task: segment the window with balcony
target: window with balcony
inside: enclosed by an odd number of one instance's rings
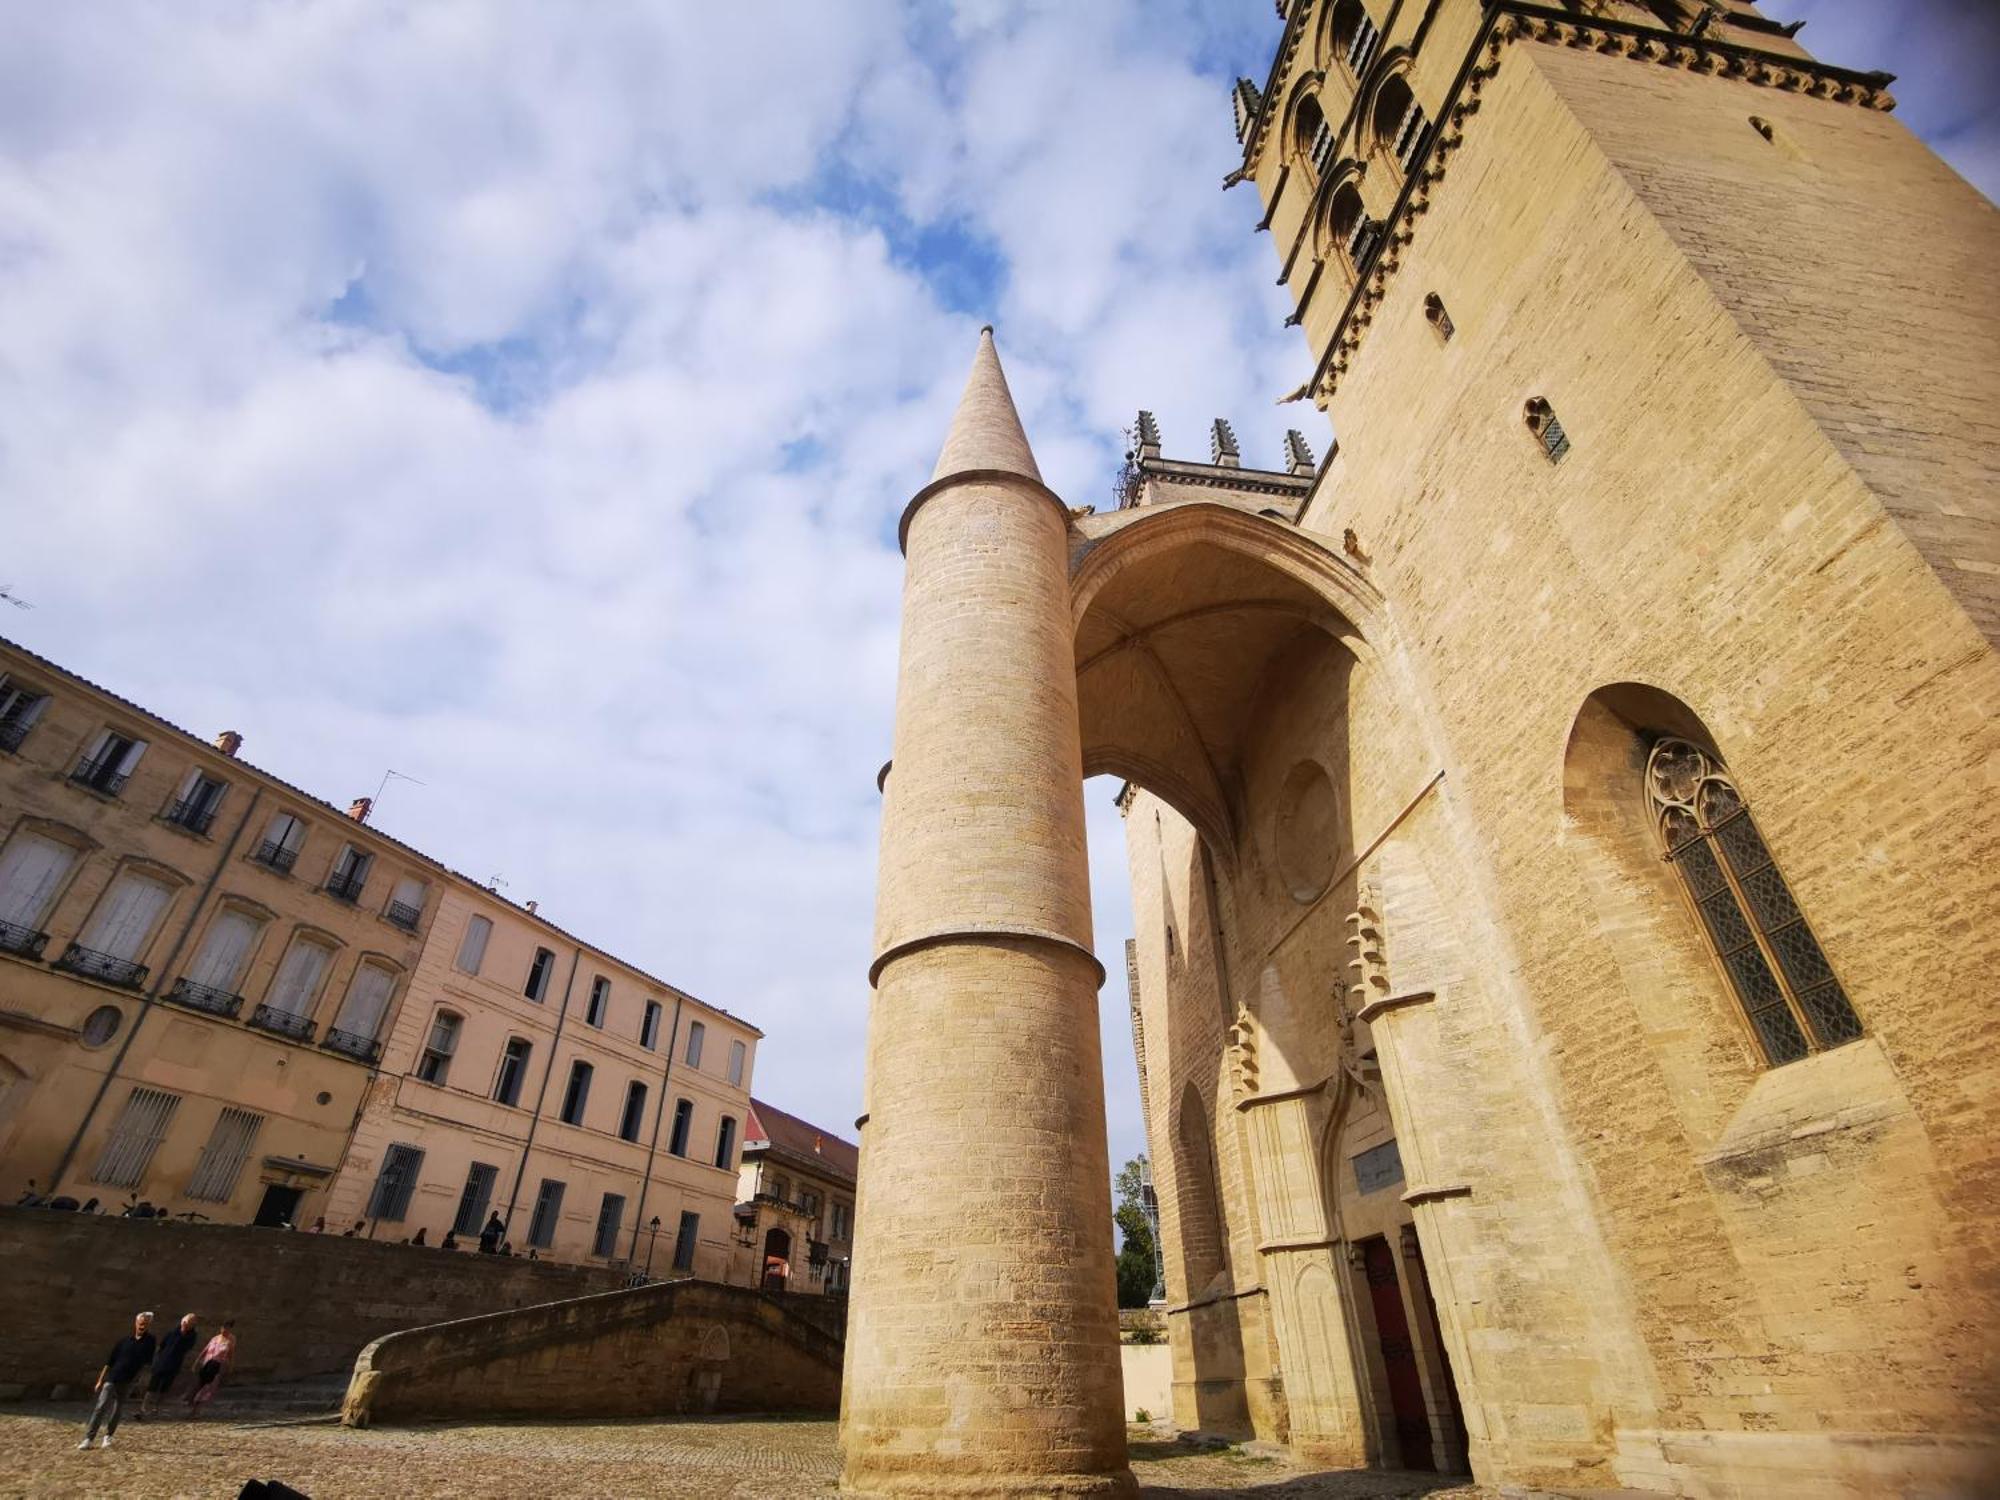
[[[251,857],[256,861],[279,873],[290,873],[305,839],[306,827],[302,820],[288,813],[279,812],[271,819]]]
[[[363,962],[357,967],[339,1011],[321,1043],[324,1047],[370,1063],[379,1056],[380,1048],[377,1039],[393,995],[395,976],[390,970],[375,963]]]
[[[421,920],[427,893],[427,882],[412,876],[406,876],[398,882],[383,913],[385,920],[407,932],[415,932]]]
[[[479,975],[493,926],[492,922],[484,916],[474,915],[469,917],[462,937],[455,965],[460,971],[474,975]]]
[[[143,982],[148,968],[140,962],[173,896],[172,889],[163,881],[129,870],[119,874],[100,900],[88,923],[60,960],[60,967],[113,984],[135,988]]]
[[[186,974],[178,980],[168,998],[180,1005],[232,1017],[241,1008],[240,986],[263,932],[264,922],[250,913],[230,906],[217,911]]]
[[[117,796],[123,789],[147,748],[147,742],[106,729],[99,732],[69,776],[71,781],[107,796]]]
[[[545,948],[537,948],[524,989],[524,994],[530,999],[540,1003],[545,1000],[554,967],[555,953]]]
[[[685,1053],[684,1060],[687,1066],[698,1069],[701,1065],[705,1035],[705,1027],[703,1023],[696,1021],[691,1023]]]
[[[183,781],[175,798],[164,814],[165,820],[191,832],[206,836],[210,831],[227,789],[226,783],[208,776],[197,769],[191,771]]]
[[[457,1012],[441,1009],[435,1013],[432,1026],[418,1060],[416,1075],[420,1081],[440,1086],[446,1083],[450,1067],[463,1026],[463,1018]]]
[[[80,858],[77,850],[66,843],[26,830],[17,832],[0,853],[0,950],[29,958],[40,958],[48,937],[42,927]]]
[[[250,1024],[299,1041],[309,1039],[314,1029],[310,1016],[332,961],[333,949],[321,942],[300,935],[289,946],[262,1004],[253,1011]]]
[[[509,1038],[505,1044],[494,1090],[494,1100],[505,1105],[518,1107],[533,1046],[527,1039],[517,1036]]]
[[[626,1200],[621,1194],[606,1193],[603,1197],[593,1237],[592,1255],[602,1258],[614,1256]]]
[[[635,1142],[639,1139],[648,1092],[646,1084],[634,1079],[628,1085],[628,1089],[620,1119],[618,1134],[624,1140]]]
[[[663,1008],[658,1001],[648,1000],[645,1005],[640,1036],[641,1044],[649,1050],[656,1050],[658,1045],[658,1035],[663,1014]]]
[[[739,1086],[743,1084],[747,1059],[747,1046],[742,1040],[733,1040],[730,1045],[727,1080],[733,1086]]]
[[[579,1059],[572,1063],[559,1114],[562,1123],[582,1127],[594,1069],[589,1062]]]
[[[539,1249],[549,1249],[552,1245],[559,1221],[566,1184],[557,1180],[543,1179],[540,1185],[527,1236],[529,1245]]]
[[[600,975],[594,977],[587,1004],[585,1019],[588,1025],[601,1029],[605,1025],[608,1012],[611,986],[608,978]]]
[[[418,1182],[418,1176],[425,1153],[422,1149],[405,1144],[392,1144],[386,1152],[367,1206],[366,1217],[392,1223],[403,1222]]]
[[[332,867],[324,888],[327,894],[348,903],[356,903],[363,891],[374,857],[350,844],[344,846]]]
[[[12,752],[18,749],[50,701],[48,695],[16,679],[9,674],[0,674],[0,751]]]
[[[714,1163],[717,1167],[726,1169],[734,1167],[736,1120],[725,1115],[720,1122]]]
[[[670,1154],[684,1159],[687,1155],[694,1108],[692,1100],[681,1098],[676,1101],[675,1111],[670,1134],[669,1147]]]

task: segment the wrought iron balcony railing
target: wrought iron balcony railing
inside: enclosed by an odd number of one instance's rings
[[[275,841],[263,841],[252,855],[253,859],[280,873],[289,873],[293,867],[298,851]]]
[[[208,800],[190,798],[177,801],[169,809],[165,816],[166,820],[196,833],[205,835],[213,824],[216,814],[214,803]]]
[[[327,1050],[337,1052],[363,1062],[372,1064],[380,1057],[381,1043],[373,1038],[330,1027],[320,1045]]]
[[[177,979],[166,998],[171,1002],[187,1008],[225,1017],[235,1017],[243,1001],[238,995],[181,977]]]
[[[311,1040],[315,1027],[311,1019],[265,1004],[259,1004],[252,1013],[248,1025],[306,1043]]]
[[[148,971],[147,967],[127,959],[88,948],[72,941],[58,962],[57,967],[94,978],[113,985],[135,988],[142,984]]]
[[[108,795],[117,796],[128,778],[118,772],[117,767],[123,757],[123,751],[116,755],[107,754],[82,762],[71,773],[70,780]]]
[[[421,917],[421,907],[411,905],[392,899],[383,914],[389,922],[407,931],[415,932]]]
[[[365,883],[365,872],[353,872],[344,874],[337,873],[329,877],[324,887],[325,893],[351,904],[357,900]]]
[[[47,933],[14,922],[0,921],[0,951],[6,952],[33,959],[40,959],[48,937]]]

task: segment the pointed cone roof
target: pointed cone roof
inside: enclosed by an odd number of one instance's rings
[[[991,325],[983,328],[961,400],[932,476],[933,483],[950,474],[973,470],[1003,471],[1043,482],[1016,410],[996,350]]]

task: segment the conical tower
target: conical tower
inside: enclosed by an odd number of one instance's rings
[[[1104,975],[1092,952],[1067,551],[1068,510],[1039,476],[987,327],[932,480],[912,499],[901,524],[907,561],[893,763],[885,794],[867,1089],[841,1431],[847,1491],[870,1494],[1031,1496],[1128,1493],[1096,991]]]

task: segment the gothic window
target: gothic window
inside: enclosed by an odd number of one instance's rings
[[[1406,77],[1400,71],[1386,79],[1380,89],[1374,112],[1375,137],[1392,155],[1406,174],[1413,170],[1428,143],[1430,128],[1427,115],[1415,98]]]
[[[1737,787],[1718,758],[1686,740],[1664,737],[1653,746],[1646,768],[1646,793],[1667,856],[1677,869],[1770,1064],[1779,1065],[1860,1038],[1862,1026],[1761,837]]]
[[[1455,327],[1440,297],[1435,293],[1425,296],[1425,316],[1442,342],[1449,342],[1455,331]]]
[[[1309,164],[1311,180],[1316,181],[1323,177],[1332,161],[1335,144],[1335,133],[1316,97],[1309,94],[1299,101],[1294,117],[1294,146],[1297,154]]]
[[[1570,443],[1562,424],[1548,401],[1540,396],[1530,399],[1524,409],[1524,420],[1540,444],[1545,455],[1552,464],[1560,462],[1570,449]]]
[[[1329,224],[1334,240],[1357,273],[1362,269],[1380,233],[1381,225],[1368,216],[1357,188],[1350,182],[1337,189],[1329,209]]]
[[[1346,65],[1357,79],[1365,75],[1379,48],[1381,35],[1378,27],[1359,0],[1349,0],[1335,11],[1333,25],[1334,41]]]

